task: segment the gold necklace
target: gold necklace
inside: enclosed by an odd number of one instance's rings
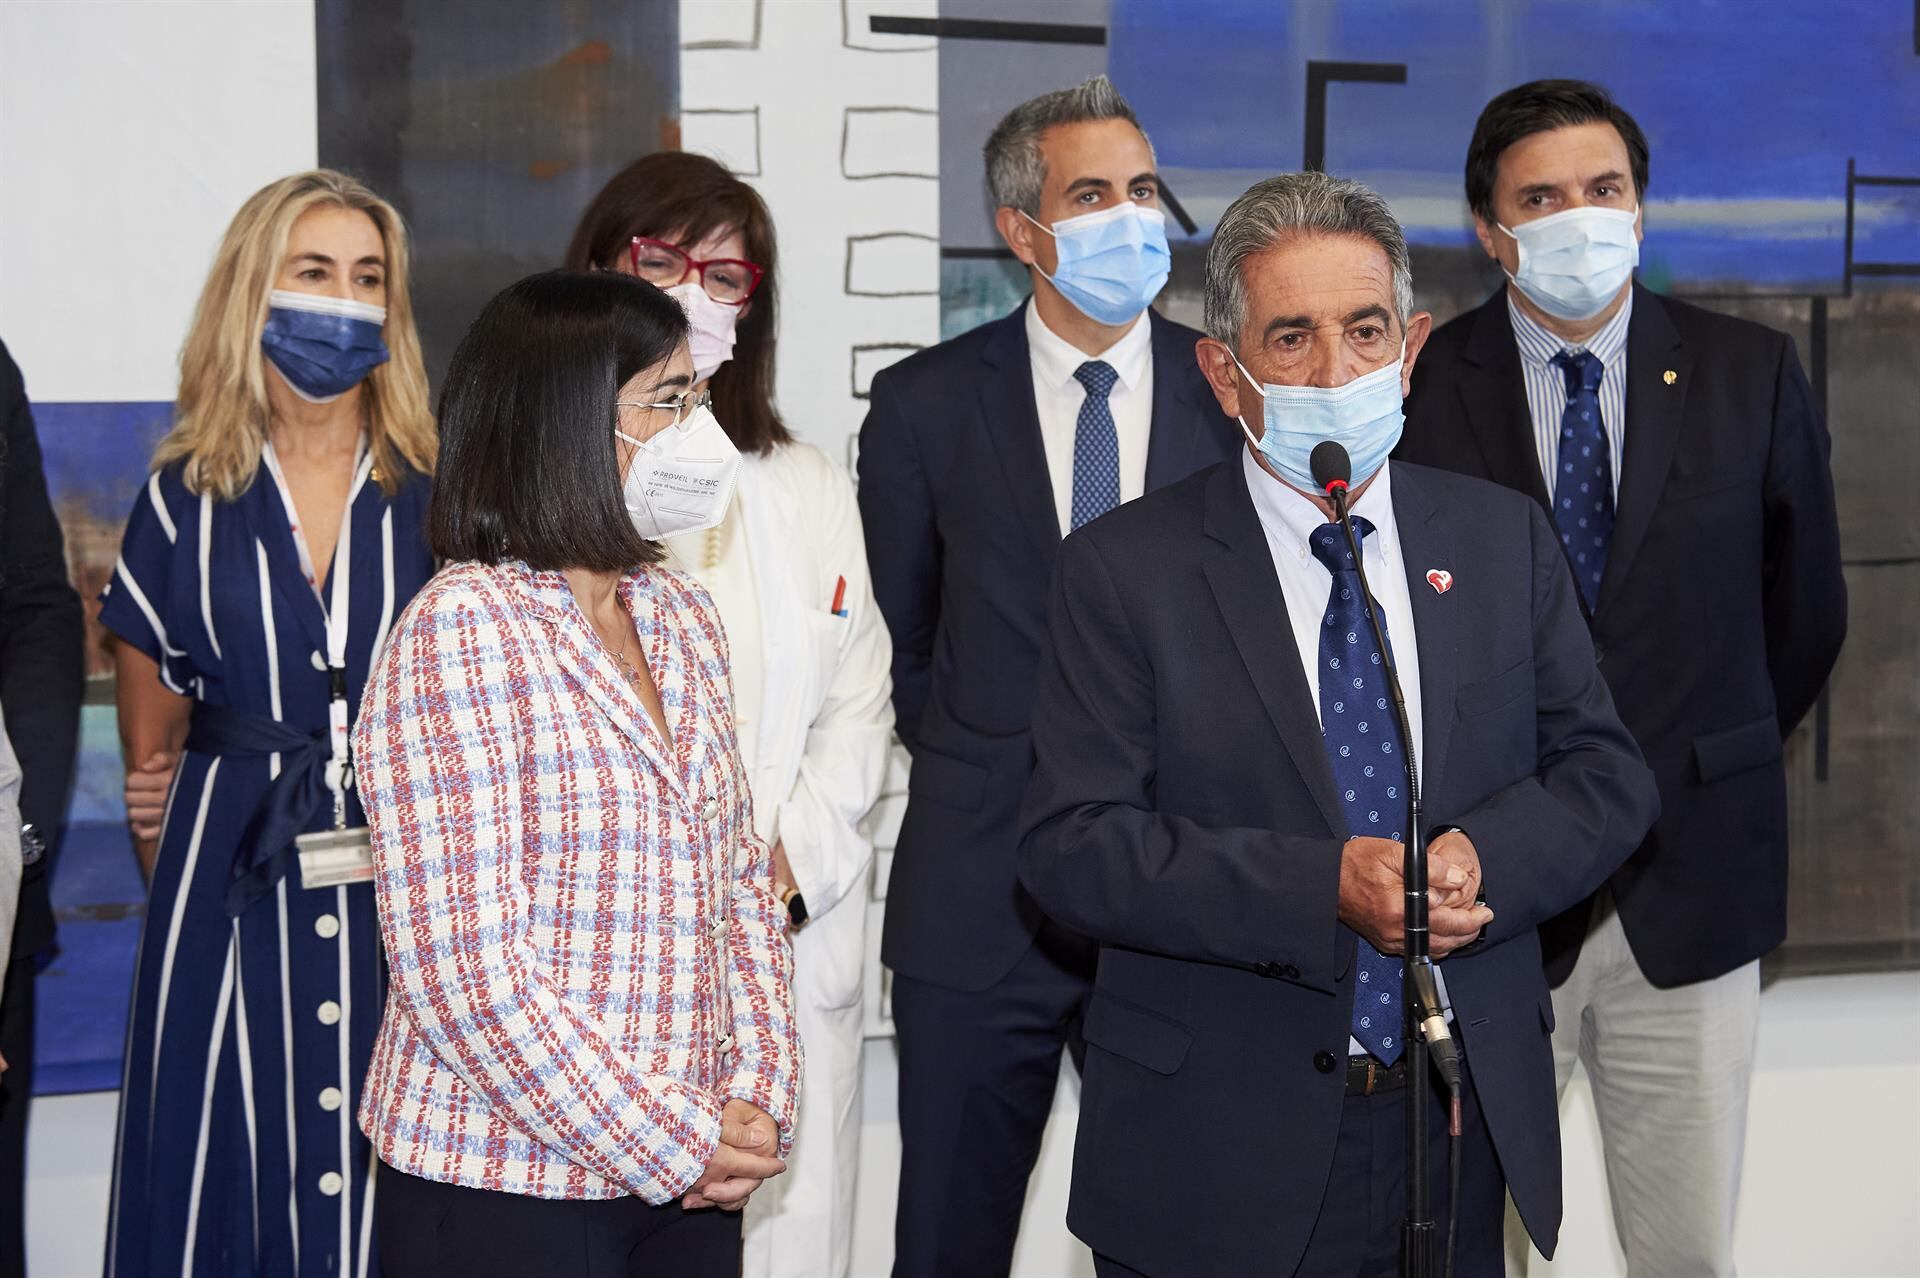
[[[632,690],[639,696],[643,688],[641,672],[627,655],[627,631],[623,627],[621,644],[617,648],[607,642],[604,636],[600,635],[596,627],[595,632],[604,649],[613,656],[621,669],[621,673]]]

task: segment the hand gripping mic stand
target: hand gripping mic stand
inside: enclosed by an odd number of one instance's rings
[[[1408,823],[1404,845],[1403,875],[1405,891],[1402,1001],[1404,1046],[1407,1059],[1406,1200],[1401,1237],[1401,1274],[1408,1278],[1432,1278],[1436,1229],[1429,1206],[1427,1074],[1430,1046],[1452,1098],[1453,1195],[1450,1216],[1457,1214],[1461,1074],[1456,1044],[1436,1031],[1444,1047],[1429,1043],[1422,1026],[1435,1021],[1444,1032],[1444,1008],[1439,999],[1428,944],[1428,874],[1416,750],[1402,688],[1366,577],[1361,550],[1347,509],[1351,463],[1345,448],[1328,440],[1314,447],[1310,459],[1312,474],[1333,505],[1347,541],[1362,590],[1362,604],[1385,671],[1404,753],[1408,784]],[[1447,1269],[1451,1272],[1453,1230],[1450,1224]]]

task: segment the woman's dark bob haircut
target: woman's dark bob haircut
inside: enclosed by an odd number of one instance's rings
[[[439,405],[440,450],[428,520],[430,546],[444,562],[522,560],[537,570],[581,569],[623,573],[660,558],[659,548],[637,535],[624,506],[615,437],[618,389],[636,374],[666,362],[687,338],[687,318],[677,302],[646,282],[623,275],[556,271],[524,278],[498,294],[482,308],[453,356]]]
[[[653,153],[634,162],[612,177],[584,211],[562,263],[568,270],[620,270],[635,236],[660,239],[689,248],[716,234],[734,230],[742,236],[747,257],[766,272],[737,324],[733,357],[712,376],[709,387],[714,415],[741,452],[766,455],[793,438],[774,406],[774,362],[778,301],[776,246],[772,217],[758,192],[707,156],[677,151]]]

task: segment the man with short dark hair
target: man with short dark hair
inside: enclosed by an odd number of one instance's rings
[[[892,968],[902,1143],[895,1272],[902,1275],[1007,1273],[1028,1183],[1051,1105],[1063,1046],[1074,1046],[1093,964],[1090,943],[1046,921],[1015,879],[1017,809],[1033,765],[1027,715],[1045,634],[1046,588],[1062,536],[1123,503],[1222,458],[1238,435],[1214,405],[1192,357],[1199,334],[1150,311],[1170,262],[1153,151],[1130,108],[1103,76],[1015,107],[986,142],[986,163],[1000,236],[1030,275],[1033,297],[1013,314],[910,357],[875,377],[859,450],[859,497],[876,598],[894,640],[893,693],[899,735],[912,756],[909,795],[888,889],[882,958]]]
[[[1224,212],[1207,255],[1207,333],[1197,353],[1217,401],[1246,434],[1237,456],[1085,527],[1063,543],[1032,722],[1036,769],[1023,816],[1020,873],[1043,909],[1099,942],[1069,1224],[1094,1250],[1101,1278],[1385,1277],[1399,1273],[1410,1089],[1429,1089],[1430,1208],[1439,1223],[1457,1215],[1456,1272],[1478,1278],[1500,1268],[1503,1189],[1508,1184],[1536,1239],[1552,1253],[1562,1205],[1549,1024],[1535,925],[1588,894],[1636,844],[1655,813],[1653,781],[1613,710],[1547,519],[1527,500],[1491,484],[1388,460],[1432,316],[1413,311],[1407,243],[1383,200],[1359,184],[1308,171],[1260,181]],[[1447,1106],[1435,1076],[1409,1072],[1401,967],[1410,758],[1416,757],[1430,859],[1429,942],[1464,1051],[1457,1181],[1448,1176]],[[1354,543],[1348,543],[1311,463],[1328,441],[1348,454]],[[1407,701],[1405,734],[1382,670],[1391,656]],[[1363,602],[1370,591],[1385,642],[1378,643]]]
[[[1620,1241],[1633,1274],[1731,1275],[1733,1226],[1757,1025],[1759,960],[1785,936],[1787,825],[1782,742],[1814,702],[1841,648],[1847,614],[1826,429],[1786,335],[1656,295],[1634,284],[1649,166],[1647,139],[1632,117],[1594,84],[1548,79],[1503,92],[1482,111],[1466,156],[1466,189],[1480,243],[1510,280],[1489,302],[1436,331],[1412,383],[1406,436],[1396,456],[1494,480],[1528,495],[1552,517],[1614,699],[1659,779],[1663,813],[1644,843],[1596,896],[1542,928],[1543,950],[1555,992],[1557,1081],[1563,1090],[1578,1057],[1592,1080]]]

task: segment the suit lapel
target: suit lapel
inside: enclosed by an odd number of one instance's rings
[[[1396,464],[1393,474],[1395,515],[1414,622],[1421,688],[1422,736],[1417,757],[1422,795],[1435,791],[1444,769],[1454,715],[1460,622],[1453,593],[1436,590],[1426,578],[1431,569],[1453,573],[1453,539],[1441,519],[1438,507],[1428,498],[1417,471]]]
[[[1669,472],[1680,435],[1693,361],[1658,296],[1635,284],[1627,344],[1626,430],[1614,532],[1600,594],[1600,608],[1619,590],[1646,535]]]
[[[1192,473],[1200,434],[1197,394],[1205,389],[1195,352],[1182,341],[1171,325],[1150,308],[1147,313],[1151,327],[1154,392],[1144,489],[1150,493]]]
[[[1542,473],[1504,288],[1478,310],[1464,356],[1469,369],[1459,384],[1464,409],[1486,463],[1487,477],[1502,485],[1526,493],[1545,509],[1552,509]]]
[[[1282,590],[1240,466],[1231,464],[1213,471],[1206,494],[1205,531],[1215,543],[1203,567],[1229,631],[1266,710],[1330,830],[1343,835],[1347,829],[1313,699],[1296,649]]]
[[[1041,557],[1043,570],[1050,573],[1061,535],[1033,388],[1031,362],[1025,328],[1026,306],[1003,319],[983,349],[982,357],[990,371],[980,382],[979,394],[985,426],[1012,496],[1016,513]]]

